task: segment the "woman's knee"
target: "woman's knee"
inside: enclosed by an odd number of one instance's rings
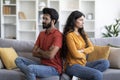
[[[102,62],[103,68],[104,70],[103,71],[109,68],[110,64],[108,60],[101,60]]]
[[[102,72],[101,72],[97,70],[93,73],[93,80],[102,80],[103,79],[103,75]]]
[[[104,62],[103,62],[107,69],[108,68],[109,68],[110,65],[109,60],[104,60]]]

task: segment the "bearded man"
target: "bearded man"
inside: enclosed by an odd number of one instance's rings
[[[62,45],[62,33],[58,30],[57,29],[55,26],[56,23],[58,19],[58,13],[55,9],[51,8],[44,8],[43,11],[43,19],[42,23],[43,25],[43,29],[45,29],[45,30],[40,32],[38,37],[34,45],[33,52],[33,56],[40,58],[40,62],[38,63],[34,61],[21,57],[18,57],[15,61],[16,64],[21,71],[26,75],[26,79],[29,80],[36,80],[36,77],[44,78],[47,77],[59,75],[62,73],[62,60],[60,56],[61,54],[61,50],[60,52]]]

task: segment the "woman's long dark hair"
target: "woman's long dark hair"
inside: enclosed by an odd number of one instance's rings
[[[73,32],[74,30],[75,23],[76,19],[77,19],[83,16],[85,17],[85,16],[82,12],[78,11],[73,11],[69,16],[66,22],[63,32],[63,40],[62,53],[62,57],[65,58],[66,58],[67,52],[68,51],[66,43],[66,37],[67,33]],[[88,47],[88,43],[87,38],[85,32],[83,28],[79,28],[78,33],[79,31],[79,33],[82,37],[84,40],[86,44],[86,47]]]

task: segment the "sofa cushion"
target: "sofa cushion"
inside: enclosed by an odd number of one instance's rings
[[[89,62],[101,59],[108,59],[109,53],[110,53],[110,49],[109,46],[94,46],[94,51],[89,54],[88,57],[88,62]]]
[[[25,80],[25,75],[18,69],[6,70],[8,69],[0,69],[0,80]]]
[[[15,61],[15,60],[18,56],[14,49],[12,48],[0,48],[0,56],[4,64],[7,69],[11,69],[16,68],[16,65],[14,61]]]
[[[33,46],[34,46],[34,42],[32,41],[24,41],[20,40],[8,39],[4,39],[0,38],[0,47],[13,47],[16,51],[21,52],[32,52]]]
[[[60,80],[71,80],[70,76],[66,75],[68,74],[62,73]]]
[[[118,45],[108,44],[108,46],[118,48],[120,48],[120,45]]]
[[[120,68],[120,48],[110,47],[110,54],[108,59],[110,62],[110,67],[115,68]]]
[[[60,80],[59,77],[60,76],[53,76],[46,78],[41,78],[36,80]]]
[[[107,70],[103,72],[103,80],[120,80],[120,69],[114,69],[111,68],[107,69]]]
[[[0,58],[0,69],[4,68],[3,64]]]

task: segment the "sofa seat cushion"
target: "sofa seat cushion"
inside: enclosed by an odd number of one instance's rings
[[[71,80],[70,76],[66,75],[68,74],[62,73],[60,80]]]
[[[107,70],[103,72],[103,80],[120,80],[120,69],[114,69],[111,68],[107,69]]]
[[[0,69],[0,80],[25,80],[25,77],[23,73],[19,71],[19,69],[8,70],[6,69]]]
[[[53,76],[46,78],[41,78],[36,80],[60,80],[59,77],[60,76]]]

